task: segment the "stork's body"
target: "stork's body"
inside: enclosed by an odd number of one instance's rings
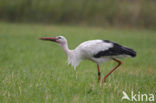
[[[98,74],[98,80],[100,80],[100,70],[99,65],[110,60],[114,60],[114,61],[118,62],[118,65],[110,72],[104,77],[104,82],[108,76],[119,66],[120,66],[121,62],[118,60],[116,59],[121,58],[123,58],[128,56],[130,57],[134,57],[136,56],[136,52],[133,50],[126,47],[120,45],[116,43],[106,40],[90,40],[82,43],[77,47],[73,50],[71,50],[68,48],[68,44],[66,38],[62,36],[59,36],[55,38],[50,38],[44,37],[39,39],[44,40],[48,40],[56,42],[62,47],[66,54],[68,58],[68,64],[70,64],[74,66],[74,69],[76,69],[76,68],[82,60],[90,60],[96,63],[97,64]]]

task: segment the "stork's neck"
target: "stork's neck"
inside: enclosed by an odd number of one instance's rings
[[[67,56],[71,55],[72,53],[72,49],[71,51],[68,47],[68,43],[66,41],[66,43],[61,45],[61,46],[65,52]]]
[[[68,58],[68,64],[72,64],[74,67],[75,70],[78,64],[79,66],[79,64],[81,60],[78,52],[74,49],[75,50],[70,50],[68,47],[68,43],[66,42],[65,44],[61,45],[61,46],[65,52]]]

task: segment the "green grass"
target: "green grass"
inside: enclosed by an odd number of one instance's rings
[[[22,24],[0,23],[0,103],[121,103],[119,102],[130,103],[127,100],[121,101],[122,93],[123,89],[128,95],[132,90],[136,93],[140,92],[143,93],[156,93],[156,35],[156,31],[144,30],[139,30],[104,28],[83,27],[63,26],[46,25],[28,24]],[[106,39],[114,41],[121,44],[132,48],[137,51],[137,58],[129,58],[123,59],[123,65],[109,77],[104,85],[97,83],[97,73],[96,64],[89,61],[82,62],[78,67],[75,72],[72,67],[67,65],[65,53],[62,50],[57,44],[51,42],[47,42],[38,40],[39,37],[49,36],[52,37],[58,35],[63,35],[68,39],[69,47],[73,49],[82,42],[91,39]],[[106,75],[116,64],[112,61],[106,63],[101,66],[102,76]]]

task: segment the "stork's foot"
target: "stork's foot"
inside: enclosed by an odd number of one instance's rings
[[[99,71],[98,73],[98,82],[100,82],[101,77],[101,73]]]
[[[103,83],[107,82],[106,81],[106,79],[103,79]]]

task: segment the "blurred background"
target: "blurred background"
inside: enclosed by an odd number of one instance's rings
[[[156,0],[0,0],[0,21],[17,22],[35,22],[39,23],[58,24],[87,25],[92,26],[90,25],[99,26],[117,26],[124,27],[122,26],[133,27],[154,28],[156,28]]]

